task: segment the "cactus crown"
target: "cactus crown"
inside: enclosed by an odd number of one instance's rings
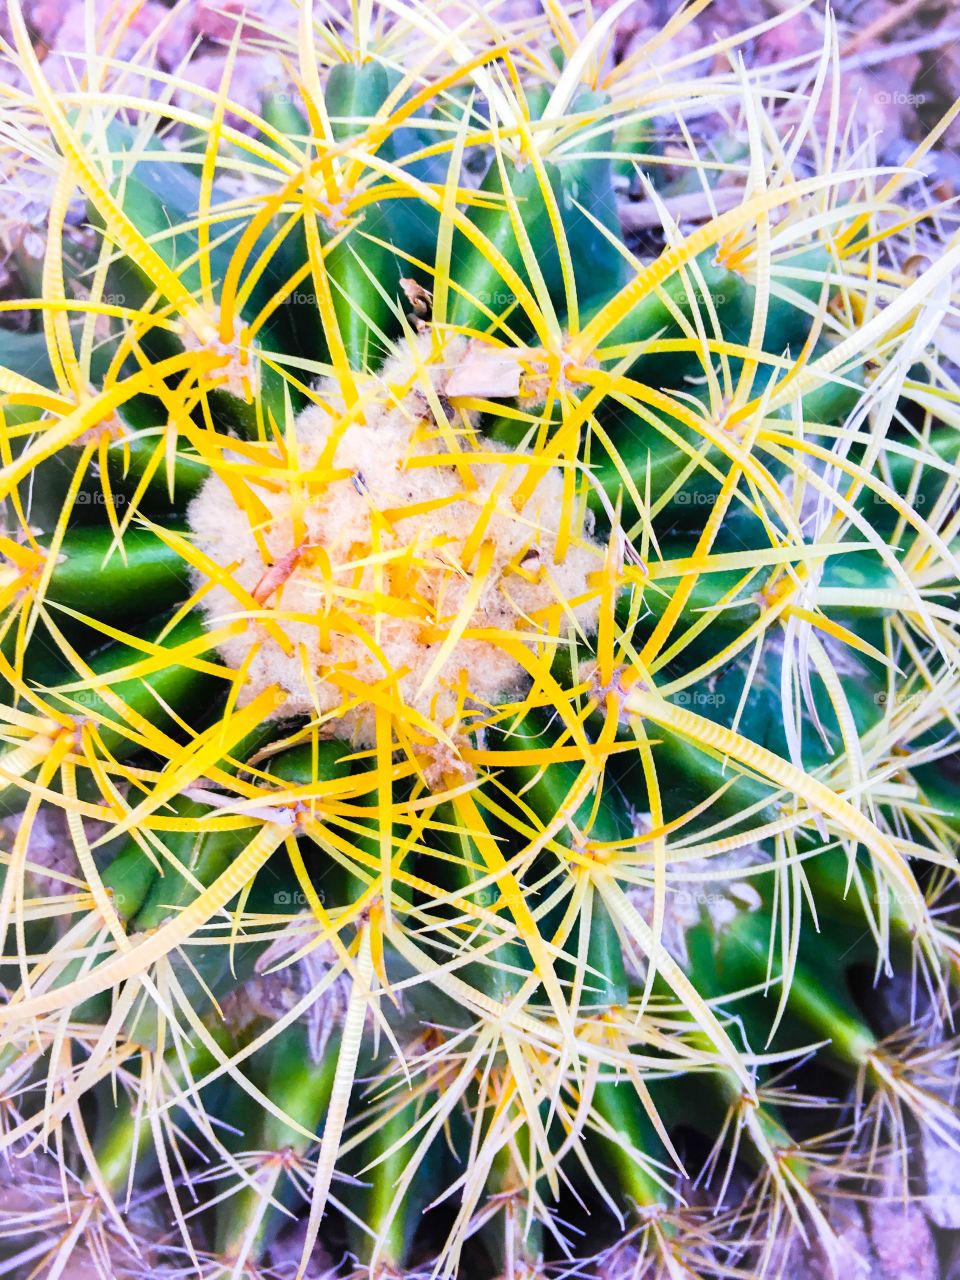
[[[240,489],[229,473],[213,474],[187,512],[198,556],[197,584],[203,590],[208,560],[229,572],[229,579],[206,593],[203,604],[212,628],[251,602],[270,609],[270,630],[260,635],[246,623],[219,647],[227,664],[246,673],[241,702],[277,685],[289,694],[275,714],[310,716],[324,733],[372,746],[377,742],[377,716],[391,742],[450,743],[490,707],[499,707],[525,681],[534,653],[523,663],[513,654],[518,643],[551,656],[567,634],[595,632],[598,591],[589,580],[602,565],[603,552],[590,536],[594,516],[582,503],[571,513],[560,467],[545,468],[534,452],[515,452],[479,436],[474,414],[460,407],[469,383],[483,377],[486,357],[461,339],[434,354],[422,338],[389,359],[349,412],[335,387],[317,387],[317,402],[302,413],[280,445],[262,450],[261,484],[246,462],[247,481]]]

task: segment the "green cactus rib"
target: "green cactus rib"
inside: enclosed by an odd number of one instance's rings
[[[218,1213],[217,1236],[220,1249],[230,1262],[261,1251],[278,1225],[278,1214],[271,1201],[282,1188],[285,1161],[291,1160],[309,1146],[301,1131],[316,1132],[329,1105],[337,1054],[329,1049],[322,1062],[304,1071],[304,1062],[310,1058],[305,1034],[296,1026],[284,1037],[278,1052],[273,1052],[265,1084],[266,1092],[281,1112],[292,1118],[299,1127],[294,1129],[271,1113],[264,1116],[255,1136],[255,1149],[263,1153],[264,1173],[226,1202]]]

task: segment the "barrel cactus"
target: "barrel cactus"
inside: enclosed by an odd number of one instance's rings
[[[934,344],[960,248],[929,258],[909,197],[916,168],[881,173],[833,120],[819,148],[802,101],[780,115],[742,71],[671,85],[602,59],[619,4],[580,41],[558,16],[525,45],[492,46],[487,24],[446,28],[422,10],[391,6],[385,27],[362,6],[335,40],[304,5],[290,83],[252,109],[231,98],[231,45],[219,90],[176,99],[169,75],[91,57],[74,89],[52,89],[14,0],[9,15],[19,80],[6,89],[10,154],[49,173],[50,209],[33,294],[2,306],[32,316],[27,329],[0,328],[3,740],[2,1037],[3,1275],[467,1275],[475,1277],[794,1274],[811,1250],[850,1275],[837,1208],[914,1182],[916,1133],[955,1142],[948,1010],[959,965],[955,901],[959,414]],[[698,153],[686,121],[726,97],[726,160]],[[657,236],[630,237],[618,216],[625,172],[662,222]],[[688,194],[704,195],[695,224],[673,222],[670,181]],[[656,138],[668,108],[687,157],[673,163]],[[899,983],[908,1007],[898,1027],[878,991]],[[722,175],[738,178],[737,200],[712,203]],[[829,44],[813,88],[830,100]]]

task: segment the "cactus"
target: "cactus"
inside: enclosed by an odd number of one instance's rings
[[[628,170],[657,204],[640,158],[664,98],[632,64],[605,70],[602,53],[617,7],[582,40],[557,16],[521,50],[402,7],[383,31],[357,6],[351,47],[322,39],[305,4],[291,86],[248,111],[222,87],[176,107],[158,73],[91,62],[77,92],[53,92],[10,0],[15,56],[26,90],[9,89],[11,146],[50,165],[51,203],[37,294],[0,307],[33,311],[33,332],[0,331],[3,731],[0,1062],[10,1192],[1,1208],[5,1274],[62,1274],[73,1256],[98,1274],[317,1275],[343,1258],[340,1275],[774,1275],[797,1238],[843,1258],[830,1207],[837,1192],[868,1198],[879,1167],[908,1163],[913,1126],[956,1140],[949,1085],[955,1048],[941,1031],[960,966],[955,916],[959,418],[932,345],[960,248],[924,264],[908,198],[912,169],[885,175],[837,143],[810,177],[796,163],[813,115],[784,141],[762,93],[733,72],[680,95],[727,96],[740,112],[740,202],[710,213],[710,163],[698,164],[706,214],[692,230],[663,217],[663,247],[651,260],[619,229],[617,183]],[[912,975],[926,1003],[909,1029],[884,1028],[863,976]],[[67,254],[66,209],[80,198],[93,233]]]

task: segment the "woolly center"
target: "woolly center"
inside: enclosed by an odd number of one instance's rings
[[[209,628],[234,627],[219,649],[225,663],[244,674],[241,703],[277,684],[286,698],[275,714],[315,717],[327,733],[369,746],[386,732],[421,743],[465,732],[475,717],[519,694],[573,629],[587,635],[596,629],[602,548],[592,536],[592,523],[576,484],[537,452],[511,451],[479,435],[462,389],[465,369],[477,370],[476,353],[459,340],[438,353],[423,339],[360,387],[360,400],[348,409],[335,385],[322,385],[317,399],[294,423],[281,446],[248,446],[211,475],[187,513],[197,545],[221,570],[203,600]]]

